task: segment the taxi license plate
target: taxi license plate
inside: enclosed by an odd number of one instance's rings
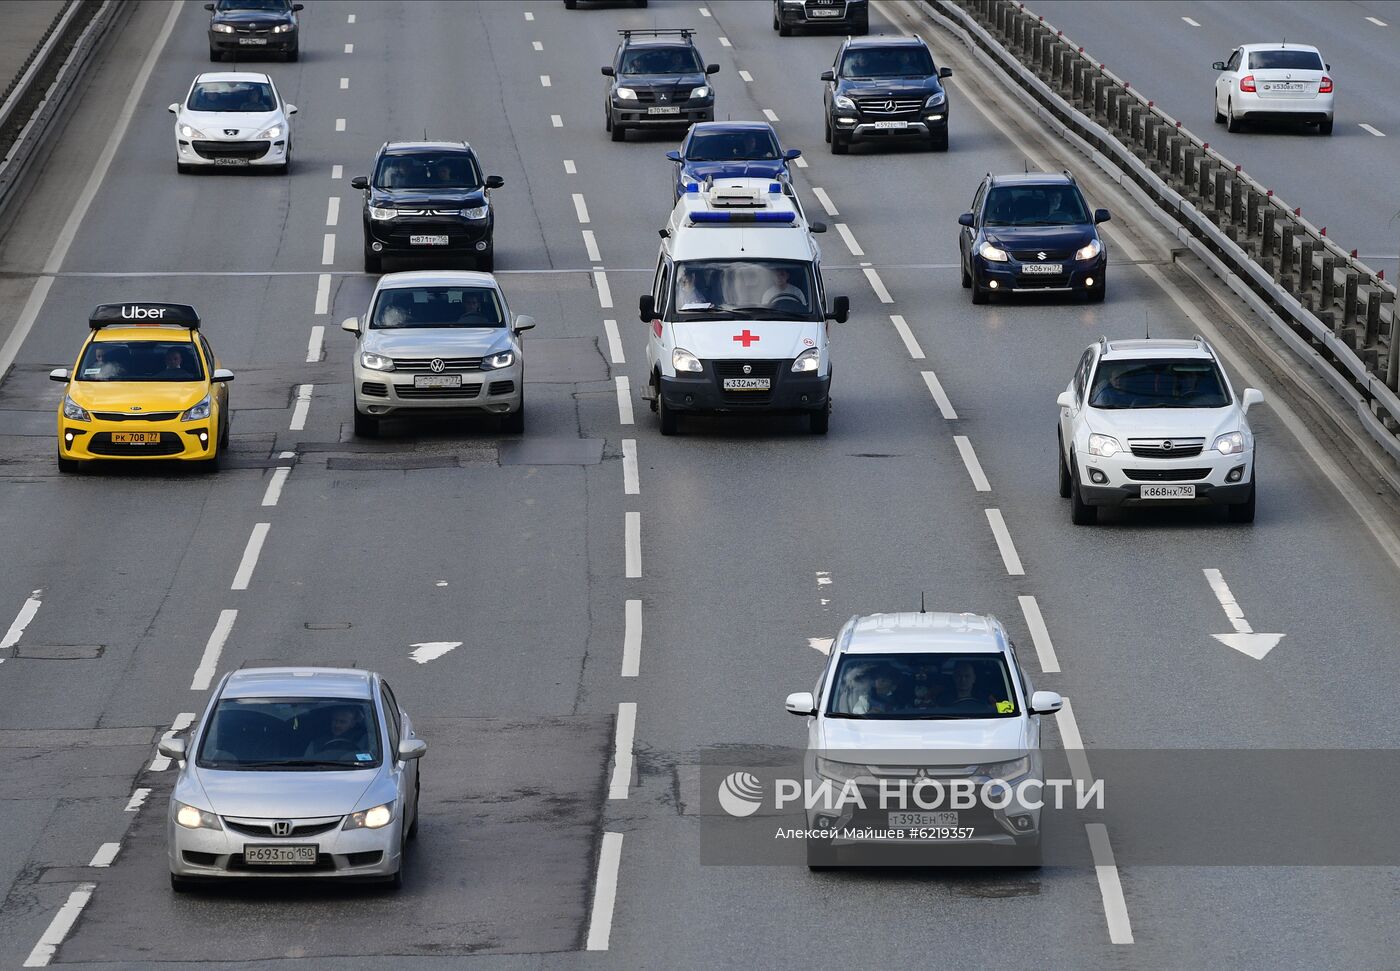
[[[648,114],[653,115],[678,115],[680,110],[679,106],[654,106],[648,108]]]
[[[461,375],[455,374],[451,375],[416,375],[414,379],[414,387],[419,388],[457,388],[461,386]]]
[[[317,863],[318,845],[289,845],[245,844],[243,849],[244,863],[252,865],[303,865]]]
[[[723,378],[723,389],[727,391],[767,391],[771,389],[771,378]]]
[[[908,127],[907,121],[893,120],[886,121],[877,121],[873,123],[874,127],[878,129],[886,129],[893,130],[904,129]]]
[[[265,38],[255,37],[242,37],[238,39],[239,45],[252,46],[266,45],[269,41]]]
[[[148,445],[155,445],[160,443],[160,432],[114,432],[110,434],[110,441],[115,444]]]
[[[1063,273],[1063,265],[1059,263],[1027,263],[1022,265],[1021,272],[1028,275],[1057,275]]]
[[[449,239],[448,235],[411,235],[409,239],[410,245],[429,245],[444,246],[448,245]]]
[[[1167,500],[1184,499],[1196,499],[1196,488],[1194,484],[1174,485],[1144,485],[1140,487],[1140,498],[1145,499]]]
[[[249,159],[242,157],[219,157],[214,160],[217,166],[244,167],[249,166]]]
[[[959,823],[959,813],[955,811],[929,812],[897,812],[891,811],[889,815],[889,825],[893,827],[957,827]]]

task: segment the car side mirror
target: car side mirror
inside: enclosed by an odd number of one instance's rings
[[[1062,696],[1056,692],[1043,690],[1033,692],[1030,702],[1030,714],[1052,714],[1059,711],[1063,704]]]
[[[1060,393],[1057,397],[1056,402],[1058,407],[1065,409],[1071,409],[1073,406],[1073,397],[1071,392],[1067,390]]]
[[[495,189],[500,188],[505,184],[503,177],[494,175],[486,177],[484,184],[487,189]]]
[[[1264,396],[1259,390],[1252,388],[1245,388],[1242,394],[1241,405],[1242,412],[1247,413],[1252,406],[1258,404],[1262,404],[1264,400]]]
[[[67,382],[70,377],[70,372],[65,367],[52,370],[49,374],[49,380],[57,382]]]
[[[713,75],[720,72],[720,65],[716,63],[706,65],[705,72],[706,75]]]
[[[1221,61],[1216,61],[1212,63],[1212,70],[1219,72],[1225,70],[1225,62]]]
[[[656,316],[655,297],[651,294],[642,294],[639,299],[639,318],[644,323],[650,323]]]
[[[212,381],[219,383],[228,382],[235,379],[235,375],[231,370],[223,368],[218,368],[213,372]]]
[[[208,11],[213,12],[215,8],[214,3],[205,3],[202,8]]]
[[[517,335],[528,330],[534,329],[536,325],[536,320],[531,315],[516,315],[514,326],[514,331]]]
[[[953,72],[951,68],[947,67],[939,68],[938,75],[939,79],[946,79],[953,76]]]
[[[1111,220],[1111,213],[1106,209],[1100,208],[1095,210],[1094,215],[1094,223],[1097,224],[1109,221]]]
[[[681,155],[678,150],[673,150],[666,152],[665,157],[670,161],[678,163],[682,161]]]
[[[833,70],[825,70],[820,76],[820,80],[827,82],[833,82],[835,78]]]
[[[173,737],[163,737],[159,742],[157,748],[159,754],[174,761],[185,761],[187,753],[187,744],[185,739]]]
[[[602,66],[601,71],[602,75],[608,77],[616,77],[616,70],[611,66]]]
[[[304,9],[304,4],[300,3],[295,3],[292,7],[293,12],[300,11]]]
[[[785,703],[786,710],[790,713],[801,716],[811,716],[816,714],[816,705],[812,692],[795,692],[787,696]]]
[[[354,317],[343,319],[341,326],[342,330],[358,335],[360,331],[359,326],[358,318]]]
[[[425,740],[414,738],[406,738],[399,741],[398,755],[401,760],[414,760],[422,758],[426,754],[428,746]]]
[[[364,176],[353,177],[350,184],[355,189],[364,190],[368,188],[368,179]]]
[[[849,296],[841,295],[835,297],[832,302],[832,310],[825,316],[837,323],[844,323],[848,320],[849,310]]]
[[[784,160],[789,161],[795,160],[803,155],[801,149],[789,149],[784,152],[783,155]]]
[[[958,218],[958,224],[964,227],[973,228],[975,225],[975,220],[974,215],[970,212],[962,213]]]
[[[1332,68],[1330,64],[1331,63],[1325,63],[1324,67],[1326,68],[1324,69],[1330,72]]]
[[[286,112],[289,116],[297,114],[299,109],[296,105],[290,103],[285,105]]]
[[[178,113],[179,107],[179,103],[173,103],[167,106],[167,110],[171,113]]]
[[[809,231],[814,234],[821,234],[827,232],[827,225],[823,222],[816,220],[814,220],[809,223]]]

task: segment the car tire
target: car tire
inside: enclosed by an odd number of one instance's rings
[[[573,10],[577,9],[577,0],[564,0],[564,5],[565,9],[569,10]]]
[[[869,20],[868,14],[853,25],[852,35],[867,35],[869,32]]]
[[[286,62],[297,62],[299,59],[299,45],[298,45],[285,53],[284,58]]]
[[[61,454],[56,457],[58,469],[61,474],[76,474],[80,472],[82,463],[78,460],[64,458]]]
[[[208,474],[218,472],[222,465],[223,453],[216,445],[213,455],[206,459],[197,461],[197,468],[200,473]]]
[[[841,136],[838,132],[833,131],[830,146],[831,154],[836,155],[844,155],[848,154],[850,145],[849,141]]]
[[[230,435],[231,419],[226,419],[222,426],[220,437],[216,446],[222,450],[227,449],[229,445]]]
[[[223,53],[211,47],[209,51],[209,60],[212,62],[221,62],[223,59]]]
[[[1060,498],[1071,498],[1072,481],[1069,468],[1064,458],[1064,454],[1062,437],[1057,430],[1057,445],[1058,489]]]
[[[374,416],[365,415],[355,410],[354,415],[353,429],[355,437],[374,438],[378,437],[380,428],[380,419]]]
[[[990,291],[982,287],[973,275],[970,279],[971,301],[974,305],[984,305],[990,303]]]
[[[504,414],[501,418],[501,431],[507,434],[523,434],[525,427],[525,408],[523,398],[521,404],[515,411]]]
[[[808,840],[806,844],[806,860],[809,871],[820,872],[834,869],[839,866],[839,854],[837,849],[826,842]]]
[[[961,286],[965,289],[970,289],[972,286],[972,279],[964,264],[963,265],[960,259],[960,266]]]
[[[824,436],[828,434],[831,410],[831,404],[829,400],[826,407],[813,411],[809,413],[809,429],[811,434]]]
[[[1234,116],[1232,108],[1232,102],[1227,100],[1226,113],[1226,121],[1227,131],[1234,133],[1240,132],[1242,128],[1242,122]]]
[[[384,878],[383,882],[384,888],[390,892],[396,892],[402,889],[404,880],[403,874],[404,866],[401,852],[401,861],[399,869],[392,875]]]
[[[195,167],[181,162],[177,161],[177,174],[190,174],[194,171]]]
[[[195,883],[189,878],[170,873],[170,886],[173,893],[186,893],[190,892],[194,889]]]
[[[476,269],[483,272],[494,272],[494,246],[489,247],[474,258],[474,264]]]
[[[366,251],[364,254],[364,259],[363,264],[365,273],[377,274],[382,272],[383,260],[382,256]]]
[[[660,432],[663,436],[673,436],[678,434],[678,414],[667,405],[664,398],[658,390],[657,405],[657,410]]]
[[[1227,513],[1230,523],[1249,524],[1254,522],[1256,510],[1257,475],[1252,477],[1250,491],[1247,499],[1240,503],[1232,504],[1227,507]]]
[[[416,839],[419,831],[419,821],[421,805],[421,767],[415,771],[415,788],[414,811],[413,819],[407,832],[407,837],[410,841]]]
[[[1098,508],[1083,502],[1079,484],[1079,478],[1077,468],[1071,467],[1071,520],[1074,525],[1095,525],[1098,520]]]
[[[1318,129],[1320,134],[1326,136],[1332,135],[1334,127],[1334,122],[1332,119],[1328,119],[1319,123]]]
[[[1043,868],[1042,839],[1037,835],[1034,839],[1018,840],[1013,848],[1011,858],[1011,864],[1017,868],[1037,870]]]
[[[1106,268],[1098,282],[1086,291],[1086,301],[1092,303],[1103,303],[1106,297]]]
[[[830,115],[824,115],[824,139],[827,144],[830,144],[832,140],[832,130],[830,118]]]
[[[633,0],[635,7],[640,8],[646,8],[648,5],[648,0]]]
[[[946,130],[940,133],[933,134],[930,139],[930,144],[934,152],[946,152],[949,147],[949,135]]]
[[[608,129],[612,142],[624,142],[626,139],[626,130],[622,125],[610,122]]]

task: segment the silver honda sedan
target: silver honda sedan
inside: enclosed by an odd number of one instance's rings
[[[202,717],[185,738],[167,737],[158,749],[181,766],[170,801],[167,826],[171,885],[178,892],[203,879],[294,878],[364,878],[402,885],[404,844],[418,829],[419,760],[427,750],[387,683],[376,673],[351,669],[282,667],[237,670],[223,678]]]

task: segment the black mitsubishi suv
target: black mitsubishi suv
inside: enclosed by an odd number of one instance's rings
[[[937,68],[932,53],[920,37],[877,37],[847,38],[838,51],[832,68],[820,76],[825,83],[825,135],[833,154],[845,154],[853,142],[916,137],[940,152],[948,148],[949,97],[940,81],[952,76],[951,68]]]
[[[683,129],[694,123],[714,120],[714,91],[706,76],[719,72],[719,64],[704,64],[694,44],[692,29],[618,30],[622,37],[611,64],[602,68],[602,74],[610,79],[605,97],[605,126],[613,141],[624,141],[628,130],[651,128]]]
[[[399,142],[384,144],[377,154],[372,177],[354,177],[350,185],[364,191],[363,228],[365,273],[380,273],[384,257],[465,257],[476,270],[494,270],[494,216],[488,192],[505,184],[501,176],[483,176],[477,154],[466,142]]]
[[[772,27],[783,36],[789,36],[798,28],[838,29],[845,33],[864,35],[869,31],[869,11],[868,0],[773,0],[773,14]]]
[[[220,62],[226,54],[238,55],[279,53],[288,61],[297,61],[299,54],[299,22],[297,14],[305,5],[284,0],[218,0],[203,7],[211,13],[208,31],[211,61]]]

